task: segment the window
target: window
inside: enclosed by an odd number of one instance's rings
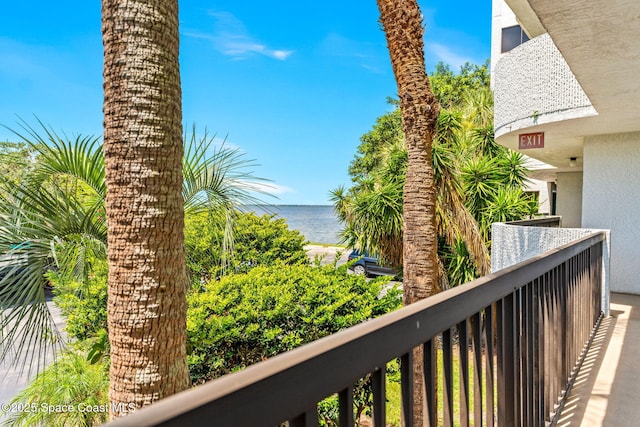
[[[508,27],[502,29],[502,41],[501,52],[505,53],[520,45],[529,40],[529,38],[519,25]]]

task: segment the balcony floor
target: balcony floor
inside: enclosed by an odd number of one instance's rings
[[[610,306],[611,316],[603,319],[568,398],[557,425],[562,427],[587,426],[625,426],[640,425],[640,404],[638,400],[640,393],[640,296],[612,293]]]

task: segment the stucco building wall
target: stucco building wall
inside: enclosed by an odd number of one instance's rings
[[[582,221],[582,216],[583,204],[582,200],[583,194],[583,176],[582,172],[568,172],[564,173],[557,173],[557,197],[556,214],[562,217],[562,226],[569,228],[577,228],[583,226]],[[606,227],[597,227],[600,228],[608,228]]]
[[[496,136],[533,126],[575,118],[595,115],[596,112],[568,65],[548,34],[543,34],[515,48],[500,58],[494,68],[492,77],[495,103],[494,112],[494,123]],[[523,64],[531,65],[523,68]]]
[[[593,136],[584,138],[584,161],[582,226],[611,229],[611,291],[640,294],[640,262],[638,258],[638,248],[640,248],[640,132]]]

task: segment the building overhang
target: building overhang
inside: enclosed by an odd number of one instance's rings
[[[584,138],[595,135],[616,134],[640,131],[640,25],[640,0],[614,0],[605,3],[586,0],[505,0],[527,33],[534,36],[532,40],[505,54],[495,65],[494,93],[496,98],[496,141],[500,144],[556,167],[558,172],[581,170]],[[521,133],[545,132],[545,148],[519,150],[518,138]],[[572,157],[577,158],[577,167],[570,168],[569,163]],[[545,34],[535,37],[543,29]]]
[[[596,2],[587,0],[505,0],[526,28],[527,22],[532,20],[531,16],[532,11],[551,37],[599,115],[581,119],[573,138],[578,138],[589,135],[632,132],[640,129],[640,0],[613,0],[606,2]]]

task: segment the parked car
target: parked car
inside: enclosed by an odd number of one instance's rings
[[[388,264],[381,264],[378,258],[370,255],[365,252],[362,253],[354,248],[348,256],[348,261],[357,260],[349,267],[356,275],[375,276],[384,275],[393,276],[398,276],[398,271]]]

